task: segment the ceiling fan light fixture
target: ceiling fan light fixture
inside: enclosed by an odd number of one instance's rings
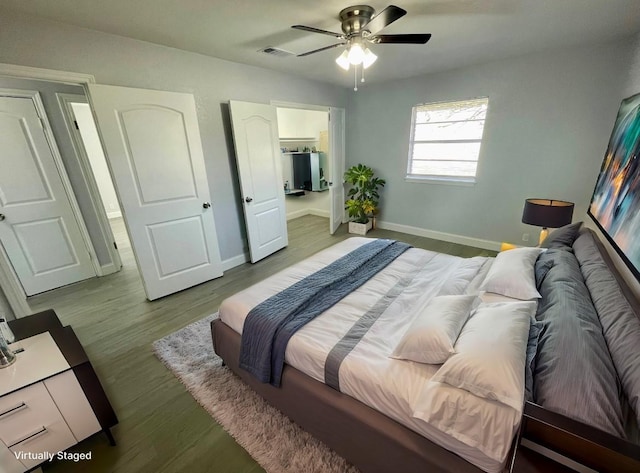
[[[345,49],[341,55],[335,60],[339,67],[340,67],[346,71],[348,71],[350,66],[350,63],[348,57],[348,51]]]
[[[365,51],[360,44],[356,42],[351,45],[348,51],[348,59],[350,64],[354,65],[358,65],[362,63],[364,59],[365,55]]]
[[[367,47],[364,52],[364,55],[362,63],[363,63],[363,68],[366,69],[372,65],[377,59],[377,55],[376,55]]]

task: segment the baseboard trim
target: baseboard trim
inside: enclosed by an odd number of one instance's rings
[[[223,272],[226,271],[250,261],[249,253],[243,253],[243,254],[232,257],[222,261],[222,268]]]
[[[326,218],[330,218],[330,213],[328,210],[314,209],[309,209],[309,210],[308,214],[312,215]]]
[[[468,246],[496,251],[500,251],[501,243],[493,241],[442,232],[411,226],[378,220],[375,225],[379,228],[408,234],[418,236],[435,239]]]
[[[309,209],[302,209],[300,210],[295,211],[288,213],[287,212],[286,219],[287,221],[304,216],[309,214]]]
[[[101,269],[102,273],[101,276],[105,276],[119,271],[120,269],[119,267],[118,269],[114,263],[107,263],[109,264],[101,265]]]
[[[330,218],[330,212],[327,210],[309,208],[307,209],[303,209],[291,212],[286,215],[287,221],[308,215],[312,215],[326,218]]]

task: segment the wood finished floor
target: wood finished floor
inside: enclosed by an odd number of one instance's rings
[[[223,277],[153,302],[147,301],[121,219],[112,221],[123,264],[122,272],[61,288],[32,298],[28,301],[34,311],[54,308],[64,324],[72,326],[86,350],[121,422],[112,430],[119,445],[111,448],[102,434],[86,440],[70,451],[93,453],[91,463],[56,462],[44,466],[46,472],[186,472],[249,473],[264,471],[196,402],[177,379],[153,354],[151,343],[215,311],[224,298],[349,236],[344,224],[333,237],[328,232],[328,219],[312,216],[305,216],[289,222],[289,246],[256,264],[245,264],[225,272]],[[405,241],[417,247],[467,257],[479,255],[494,256],[494,252],[405,234],[377,229],[370,232],[367,236],[390,238]]]

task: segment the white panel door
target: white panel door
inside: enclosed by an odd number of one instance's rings
[[[285,201],[282,172],[282,160],[280,150],[276,107],[269,105],[234,101],[230,101],[231,118],[244,210],[251,261],[254,263],[288,245]]]
[[[345,160],[345,109],[332,107],[330,110],[330,147],[329,151],[331,160],[330,197],[331,206],[330,211],[330,233],[334,234],[343,222],[345,201],[344,184]]]
[[[0,97],[0,213],[0,240],[25,292],[29,296],[95,276],[95,270],[92,264],[44,131],[33,101],[28,98]]]
[[[221,276],[222,270],[216,232],[197,119],[194,96],[188,94],[98,85],[89,85],[90,96],[112,175],[122,206],[123,215],[145,288],[148,300],[153,300]]]

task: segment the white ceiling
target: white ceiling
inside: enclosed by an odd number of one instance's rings
[[[2,8],[33,14],[83,27],[151,42],[233,61],[296,74],[345,86],[353,84],[353,76],[337,67],[334,61],[341,49],[334,49],[303,58],[291,57],[279,58],[256,52],[262,47],[272,46],[299,53],[333,44],[336,38],[290,29],[291,25],[300,24],[341,32],[337,14],[343,8],[357,2],[350,0],[2,0]],[[382,31],[387,34],[408,33],[430,33],[434,36],[427,45],[375,45],[371,47],[380,59],[367,72],[367,81],[376,82],[434,72],[540,50],[583,43],[595,44],[640,31],[640,0],[393,0],[394,4],[407,10],[408,14]],[[368,3],[378,11],[384,9],[389,3],[375,0]]]

